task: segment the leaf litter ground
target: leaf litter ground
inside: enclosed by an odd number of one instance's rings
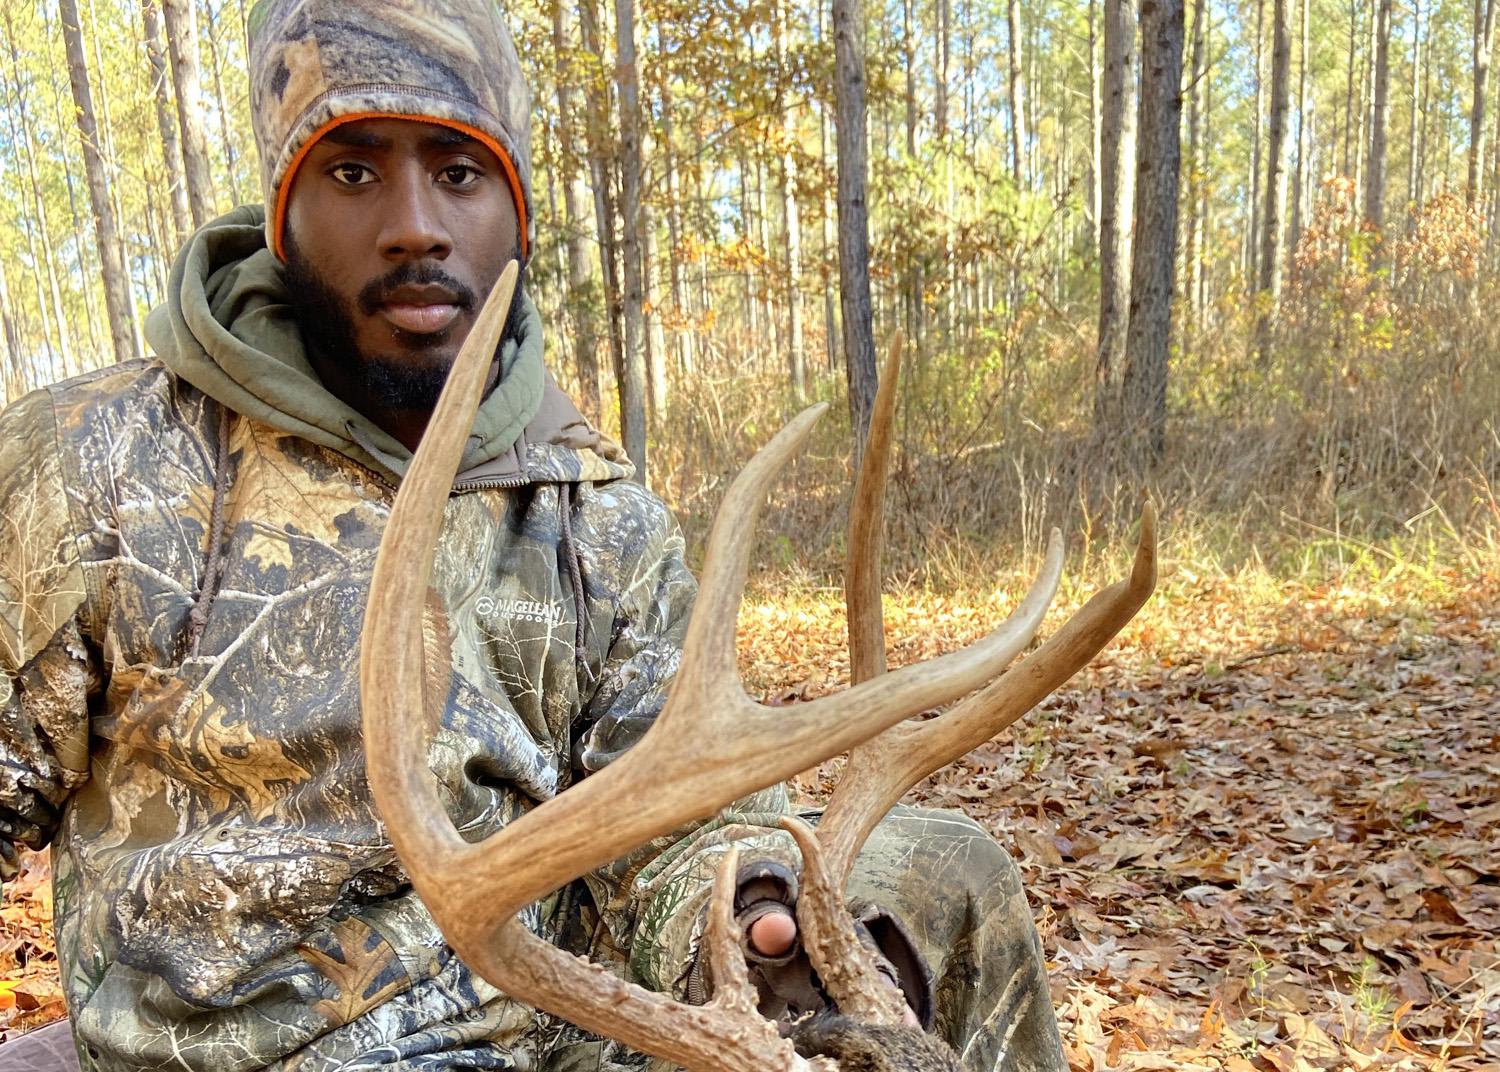
[[[909,799],[966,811],[1003,841],[1022,866],[1049,958],[1053,995],[1072,1067],[1080,1072],[1154,1068],[1247,1070],[1500,1069],[1500,583],[1452,578],[1441,599],[1408,605],[1374,599],[1363,589],[1287,587],[1275,598],[1249,597],[1233,581],[1207,582],[1157,600],[1087,672],[1010,731],[920,785]],[[830,593],[751,601],[741,616],[742,669],[751,690],[788,704],[838,687],[847,676],[842,615]],[[51,934],[50,874],[45,854],[27,856],[0,904],[0,1029],[8,1036],[63,1015]],[[892,664],[929,657],[971,640],[1006,610],[1000,599],[960,600],[919,593],[886,600]],[[837,763],[801,775],[795,788],[810,800],[827,795]]]

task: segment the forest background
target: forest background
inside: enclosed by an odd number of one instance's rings
[[[783,420],[810,399],[837,403],[775,496],[740,632],[750,684],[786,703],[846,679],[838,590],[850,468],[874,380],[875,343],[905,337],[886,545],[887,613],[896,663],[964,643],[1013,601],[1053,525],[1070,539],[1070,575],[1059,601],[1074,606],[1123,567],[1144,486],[1164,516],[1160,593],[1100,666],[1007,737],[919,789],[917,799],[964,807],[1004,838],[1027,872],[1075,1068],[1496,1067],[1500,1060],[1500,806],[1498,609],[1500,142],[1489,94],[1495,0],[997,0],[769,0],[520,2],[507,5],[534,94],[538,240],[528,279],[549,328],[549,366],[590,416],[625,442],[682,521],[695,556],[726,481]],[[140,323],[165,294],[173,254],[195,227],[260,194],[245,81],[246,0],[0,0],[0,323],[0,399],[144,352]],[[0,907],[0,1018],[22,1027],[59,1015],[44,856],[31,856]],[[826,770],[798,782],[816,798]]]

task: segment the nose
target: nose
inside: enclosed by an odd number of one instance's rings
[[[439,192],[421,167],[400,168],[400,173],[387,179],[387,194],[379,208],[381,218],[378,241],[381,257],[394,262],[430,258],[445,259],[452,249],[452,237],[444,219]]]

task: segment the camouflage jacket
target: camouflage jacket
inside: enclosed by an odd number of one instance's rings
[[[371,567],[393,496],[391,478],[341,452],[235,413],[226,418],[228,462],[222,485],[224,569],[194,652],[185,639],[209,558],[223,407],[159,365],[135,362],[27,395],[0,415],[0,845],[54,846],[58,949],[84,1068],[327,1069],[401,1041],[461,1048],[548,1027],[521,1014],[455,959],[403,876],[371,805],[363,768],[357,688],[358,641]],[[429,755],[455,824],[476,839],[605,762],[639,738],[661,707],[694,588],[671,517],[608,446],[577,450],[539,435],[521,439],[514,472],[459,484],[449,502],[425,622],[448,702]],[[529,913],[530,924],[556,941],[574,935],[651,986],[670,986],[685,963],[712,859],[726,841],[758,833],[787,805],[774,788],[718,820],[638,851]]]

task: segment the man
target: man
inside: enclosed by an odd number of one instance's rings
[[[490,0],[267,0],[250,14],[252,103],[268,208],[239,208],[194,236],[175,262],[168,302],[147,321],[157,362],[120,365],[26,396],[0,417],[0,848],[54,846],[59,958],[84,1069],[461,1069],[632,1065],[640,1057],[508,1001],[454,958],[403,875],[370,804],[359,735],[357,640],[375,551],[391,502],[448,367],[504,263],[532,252],[528,95],[510,37]],[[429,757],[456,824],[476,840],[612,760],[650,726],[675,667],[693,590],[678,533],[663,505],[633,481],[621,450],[589,427],[544,373],[539,312],[524,296],[511,317],[448,509],[425,621],[434,688],[447,697]],[[890,910],[873,927],[917,1018],[938,1023],[972,1068],[1063,1068],[1035,933],[1011,862],[962,817],[905,811],[881,824],[859,865],[851,891]],[[695,943],[711,871],[727,843],[744,844],[740,912],[767,1010],[795,1014],[818,1003],[791,919],[797,857],[774,827],[787,799],[775,788],[561,890],[527,918],[538,933],[663,989],[702,999]]]

